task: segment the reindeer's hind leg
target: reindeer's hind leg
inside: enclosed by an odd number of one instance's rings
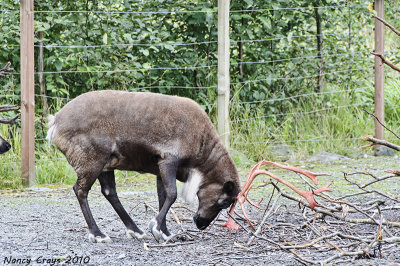
[[[90,210],[87,198],[89,190],[90,190],[93,184],[97,178],[98,174],[88,174],[90,173],[82,174],[78,174],[78,179],[73,188],[78,200],[83,214],[88,226],[89,232],[89,241],[96,243],[107,243],[112,242],[110,238],[106,235],[101,232],[96,223]]]
[[[131,218],[122,205],[118,197],[116,190],[115,178],[114,171],[110,171],[106,172],[102,172],[98,178],[101,185],[101,189],[102,193],[105,197],[110,203],[127,228],[127,233],[126,231],[127,236],[131,238],[133,237],[137,239],[146,239],[147,237],[145,233],[136,226],[135,222]]]

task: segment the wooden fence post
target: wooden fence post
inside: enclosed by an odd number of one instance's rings
[[[230,0],[218,0],[218,99],[217,103],[218,115],[218,132],[226,148],[229,149],[229,138],[230,134],[229,129],[229,105],[230,83],[230,79],[229,70],[230,66],[229,59],[230,54],[229,49],[230,49],[229,26],[229,20]]]
[[[375,115],[384,125],[384,65],[381,58],[375,55]],[[384,24],[379,21],[375,18],[375,53],[384,54]],[[384,0],[375,0],[375,9],[378,17],[384,18]],[[375,137],[379,139],[384,139],[384,128],[375,118]],[[376,149],[378,145],[375,145],[375,149]]]
[[[20,69],[21,87],[21,154],[22,176],[24,185],[33,186],[35,182],[35,165],[34,140],[35,136],[34,121],[34,38],[34,17],[33,0],[20,0],[20,55],[21,65]]]

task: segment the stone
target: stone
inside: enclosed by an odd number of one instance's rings
[[[272,144],[268,149],[268,150],[269,155],[267,156],[275,159],[275,158],[282,161],[286,161],[290,159],[293,155],[294,154],[290,147],[285,144]]]
[[[311,162],[328,162],[337,160],[342,159],[350,159],[350,158],[345,156],[333,153],[325,152],[325,151],[318,154],[312,156],[306,161]]]
[[[394,155],[394,150],[386,146],[381,145],[377,147],[376,147],[374,151],[374,156],[394,156],[395,154]]]

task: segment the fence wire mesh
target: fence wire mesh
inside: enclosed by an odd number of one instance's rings
[[[360,145],[360,137],[349,131],[347,136],[304,128],[306,121],[316,125],[337,123],[342,113],[351,113],[354,120],[345,122],[356,126],[362,107],[371,109],[373,90],[373,58],[369,53],[372,49],[371,35],[373,28],[366,5],[361,1],[339,1],[335,4],[323,6],[293,6],[291,2],[271,6],[267,0],[251,6],[241,3],[232,3],[230,14],[231,18],[231,140],[233,149],[238,150],[255,159],[268,155],[267,146],[278,143],[284,143],[296,149],[299,143],[310,143],[309,151],[315,148],[315,142],[331,143],[329,148],[342,141],[351,150]],[[36,145],[38,151],[51,149],[45,141],[47,112],[54,113],[70,100],[83,92],[92,90],[113,89],[135,91],[149,91],[195,98],[215,122],[217,86],[217,33],[216,29],[217,9],[210,0],[200,5],[194,4],[192,8],[183,8],[177,4],[163,10],[156,10],[154,6],[145,5],[133,10],[121,4],[102,6],[79,4],[62,7],[35,3],[36,40],[35,49],[43,49],[44,68],[40,69],[36,65],[35,76],[44,75],[44,82],[36,81]],[[20,105],[19,64],[19,34],[18,30],[19,8],[13,1],[6,1],[0,6],[1,12],[0,19],[2,39],[0,46],[0,62],[11,61],[16,71],[1,80],[0,103]],[[19,126],[2,126],[2,135],[12,142],[15,152],[13,157],[4,156],[0,158],[0,164],[18,164]],[[398,49],[394,46],[385,52],[391,60],[398,61]],[[50,159],[39,152],[37,156],[38,167]],[[286,17],[298,22],[298,26],[285,21]],[[61,156],[53,151],[49,153],[58,160]],[[295,139],[288,131],[300,132]],[[252,154],[253,149],[260,149],[260,153]],[[45,101],[50,110],[43,109]],[[40,86],[44,86],[46,90],[40,92]],[[317,16],[323,22],[318,25]]]

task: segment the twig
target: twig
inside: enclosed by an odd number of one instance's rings
[[[3,69],[0,69],[0,77],[4,77],[7,72],[11,72],[15,70],[12,68],[10,68],[11,63],[9,61]]]
[[[359,187],[364,188],[368,186],[377,182],[379,182],[390,178],[397,177],[399,176],[395,174],[396,175],[390,175],[383,177],[379,178],[364,184]]]
[[[180,242],[170,243],[154,244],[147,244],[146,246],[150,248],[165,247],[172,247],[176,246],[187,245],[196,243],[196,241],[189,241],[187,242]]]
[[[344,217],[342,217],[324,208],[319,207],[315,207],[317,208],[314,208],[314,211],[321,213],[346,222],[360,224],[374,224],[376,225],[377,223],[370,219],[355,219]],[[301,199],[296,198],[290,195],[283,192],[282,191],[282,196],[289,199],[297,202],[303,206],[304,207],[312,209],[311,208],[311,207]],[[398,222],[384,221],[383,224],[386,225],[390,225],[396,227],[400,227],[400,222]]]
[[[366,136],[364,139],[364,140],[372,142],[379,145],[383,145],[398,151],[400,151],[400,146],[393,144],[384,140],[378,139],[375,138],[370,136]]]
[[[0,119],[0,123],[5,124],[14,124],[19,117],[19,115],[18,115],[13,118],[8,120],[4,120]]]
[[[364,188],[360,185],[357,183],[352,181],[347,178],[347,174],[348,176],[349,174],[344,173],[344,179],[351,184],[355,185],[356,186],[360,189],[368,193],[375,193],[380,195],[386,198],[393,200],[393,201],[400,202],[400,199],[397,197],[393,195],[388,195],[384,193],[377,190],[368,190]],[[363,173],[372,176],[374,175],[367,173]],[[379,179],[375,177],[373,177],[376,179]]]
[[[20,107],[15,105],[4,105],[0,106],[0,112],[4,112],[11,111],[19,110]]]
[[[182,224],[176,213],[173,208],[170,208],[170,212],[172,213],[175,220],[178,225],[181,225]]]
[[[262,229],[262,227],[266,221],[267,219],[271,214],[274,210],[279,199],[281,195],[281,192],[278,192],[277,196],[276,196],[274,201],[271,207],[268,212],[264,215],[263,219],[259,225],[257,229],[250,238],[247,243],[249,246],[254,239],[254,237],[260,233]]]
[[[384,57],[384,55],[380,53],[370,52],[373,55],[380,57],[383,63],[384,63],[393,69],[399,72],[400,72],[400,68],[393,64],[391,61]]]
[[[339,235],[340,233],[338,232],[336,232],[329,235],[322,236],[316,239],[315,239],[309,243],[301,244],[303,245],[288,246],[284,246],[284,248],[291,249],[301,249],[309,247],[314,245],[318,242],[323,240],[332,238]]]
[[[378,122],[380,124],[386,129],[389,131],[395,136],[399,139],[400,139],[400,137],[394,132],[390,129],[385,126],[375,115],[367,111],[366,109],[362,108],[362,110],[366,112],[368,114],[374,117]]]
[[[400,171],[392,169],[393,170],[385,170],[385,172],[395,174],[393,175],[400,176]]]
[[[381,22],[386,26],[390,28],[393,32],[399,36],[400,36],[400,31],[395,28],[395,27],[388,23],[383,19],[378,16],[374,15],[376,14],[371,14],[371,16],[375,18]]]

